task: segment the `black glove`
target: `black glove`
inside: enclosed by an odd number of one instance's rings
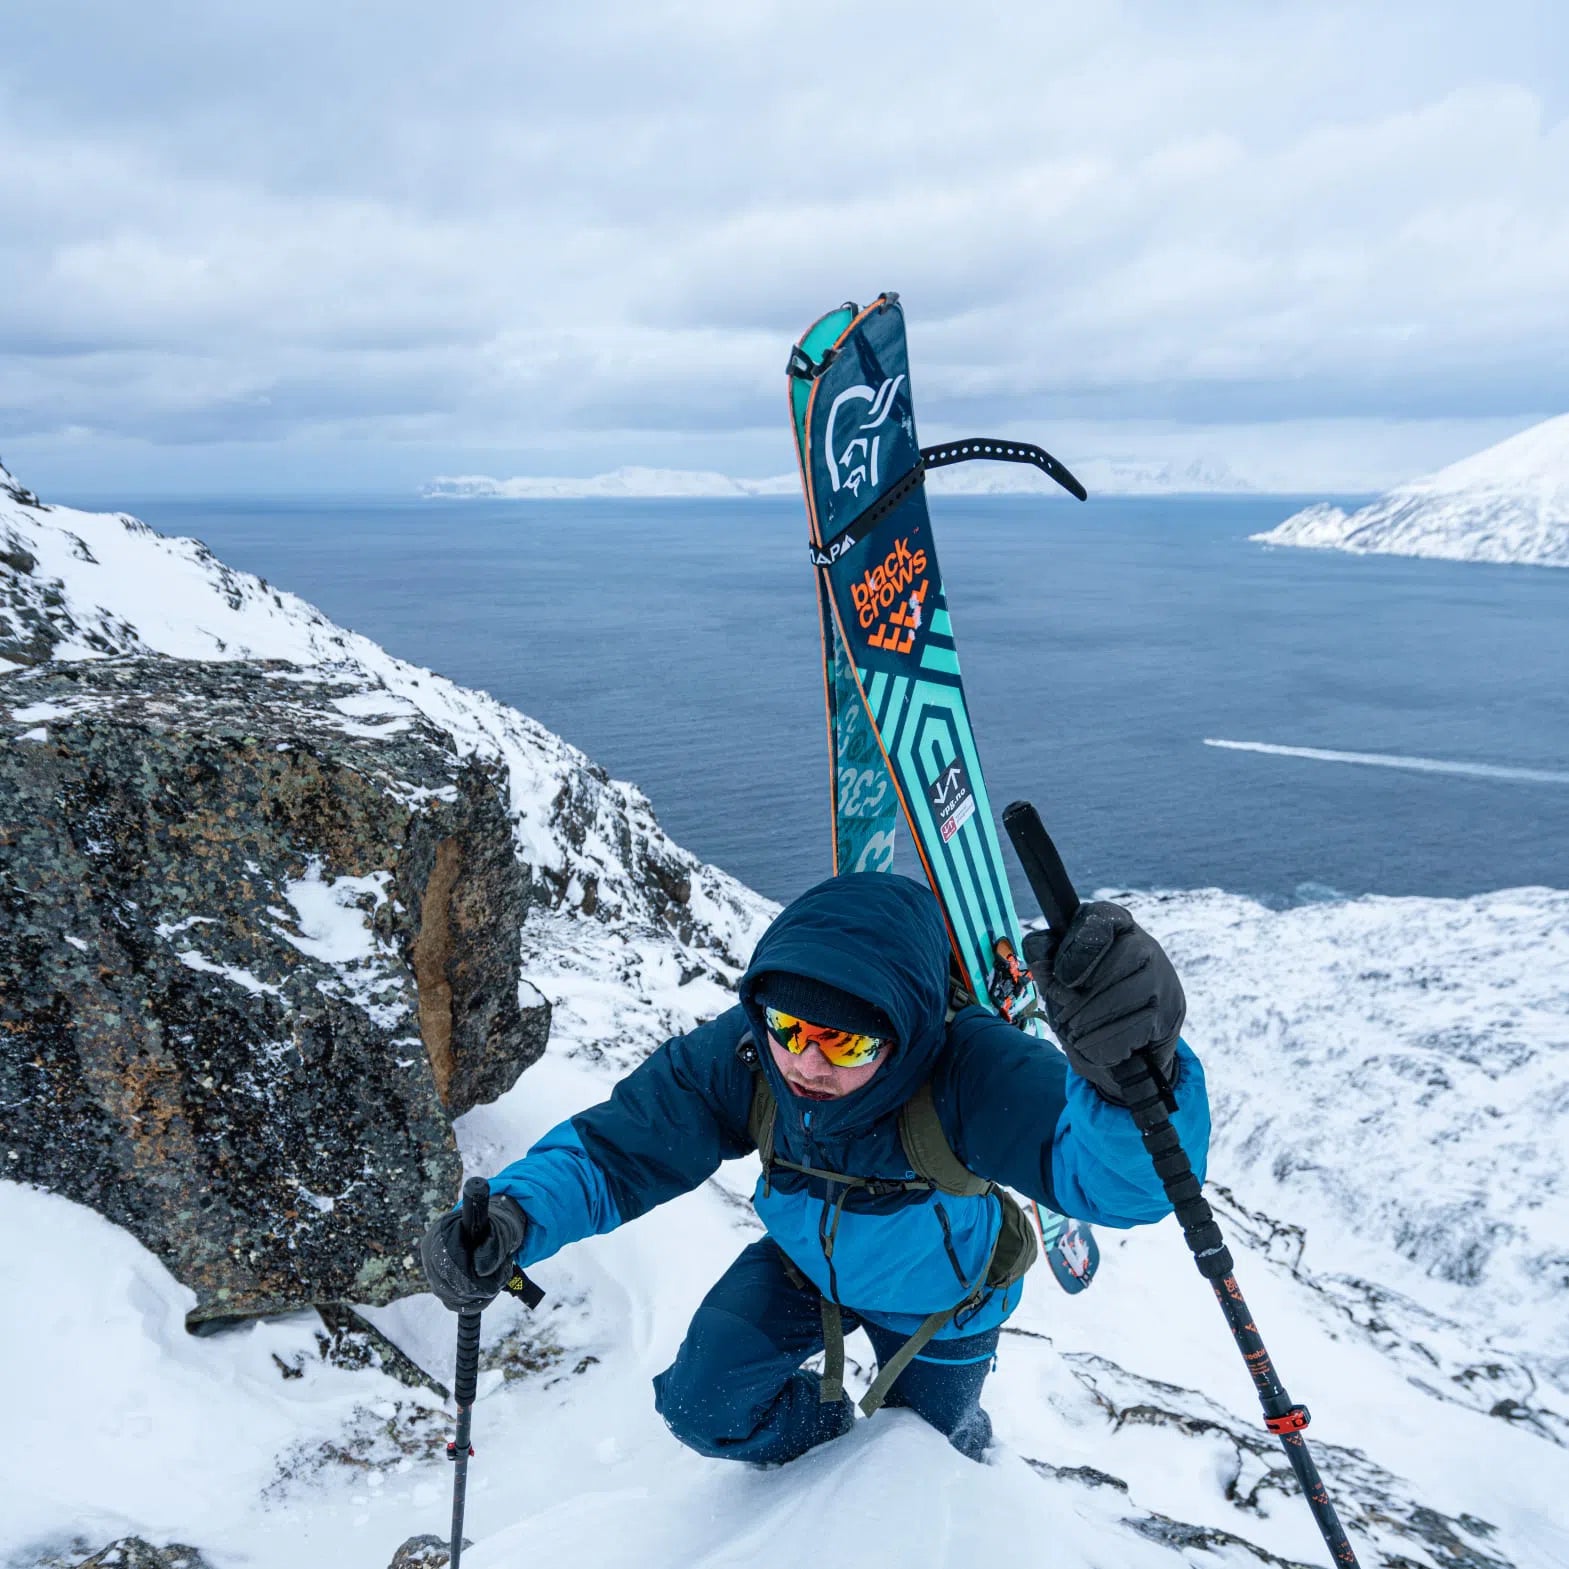
[[[1112,1103],[1124,1103],[1111,1069],[1146,1050],[1158,1071],[1169,1084],[1185,1010],[1185,995],[1172,963],[1155,939],[1137,925],[1126,909],[1109,902],[1082,903],[1058,947],[1049,932],[1033,931],[1025,937],[1024,952],[1045,1007],[1048,1021],[1075,1070]]]
[[[512,1273],[515,1256],[525,1242],[527,1218],[515,1198],[492,1194],[489,1207],[489,1229],[485,1238],[472,1251],[465,1246],[461,1232],[461,1210],[447,1211],[429,1227],[420,1242],[420,1260],[431,1289],[448,1308],[456,1312],[484,1308],[502,1290]]]

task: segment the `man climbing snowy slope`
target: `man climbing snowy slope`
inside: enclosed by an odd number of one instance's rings
[[[949,943],[939,904],[926,887],[893,875],[861,872],[824,881],[790,904],[765,932],[738,987],[739,1006],[657,1050],[602,1102],[557,1127],[492,1180],[492,1238],[471,1256],[462,1245],[455,1212],[434,1222],[421,1247],[431,1287],[455,1311],[491,1300],[517,1263],[526,1268],[584,1236],[607,1231],[704,1182],[722,1162],[761,1147],[766,1167],[753,1199],[768,1236],[744,1249],[700,1305],[674,1363],[654,1380],[657,1406],[674,1435],[705,1455],[783,1462],[849,1430],[857,1413],[837,1385],[844,1331],[865,1327],[882,1368],[869,1402],[911,1408],[975,1458],[991,1439],[979,1395],[1035,1246],[999,1185],[1101,1226],[1127,1227],[1160,1219],[1170,1209],[1109,1069],[1146,1048],[1174,1086],[1181,1110],[1172,1119],[1201,1177],[1210,1123],[1201,1065],[1178,1035],[1185,1007],[1180,985],[1164,951],[1116,905],[1086,904],[1038,980],[1064,1054],[975,1005],[948,1017]],[[800,1365],[827,1344],[829,1367],[821,1378]]]

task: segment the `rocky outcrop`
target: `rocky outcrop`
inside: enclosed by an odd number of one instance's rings
[[[430,1215],[453,1197],[461,1175],[450,1118],[506,1090],[546,1046],[550,1008],[519,979],[519,932],[542,892],[515,857],[506,773],[496,762],[458,755],[449,735],[356,669],[308,669],[282,662],[177,661],[146,655],[41,664],[0,677],[0,1118],[6,1174],[83,1201],[134,1233],[198,1294],[192,1324],[332,1302],[382,1303],[423,1287],[412,1248]]]
[[[450,1540],[430,1534],[409,1538],[398,1550],[391,1561],[389,1569],[444,1569],[450,1562]],[[463,1544],[465,1550],[474,1544],[465,1536]]]
[[[131,517],[47,505],[0,468],[0,1171],[83,1201],[134,1233],[198,1296],[192,1326],[309,1305],[376,1305],[424,1287],[412,1250],[431,1213],[452,1200],[460,1174],[451,1118],[506,1091],[545,1047],[551,1008],[526,975],[592,974],[613,988],[612,1004],[594,1003],[605,1052],[632,1041],[620,1010],[688,1014],[641,943],[676,944],[668,981],[727,984],[769,914],[764,902],[671,843],[643,797],[523,714],[394,657],[290,594],[224,564],[197,540],[164,537]]]
[[[196,1548],[173,1542],[160,1549],[141,1536],[128,1536],[116,1540],[96,1552],[89,1552],[85,1543],[37,1560],[35,1569],[210,1569],[209,1561]]]

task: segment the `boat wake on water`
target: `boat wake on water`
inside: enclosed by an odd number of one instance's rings
[[[1263,742],[1205,738],[1202,744],[1214,748],[1337,763],[1352,764],[1528,783],[1569,784],[1569,771],[1518,767],[1388,754],[1357,752],[1281,745]]]

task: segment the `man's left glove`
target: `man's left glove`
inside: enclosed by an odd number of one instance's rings
[[[517,1201],[509,1196],[492,1194],[489,1207],[489,1230],[485,1239],[472,1251],[464,1245],[461,1232],[461,1210],[447,1211],[428,1228],[420,1243],[421,1264],[432,1291],[453,1312],[485,1308],[503,1288],[512,1274],[515,1256],[526,1238],[527,1218]]]
[[[1170,1083],[1186,1000],[1174,967],[1156,940],[1135,923],[1127,909],[1109,902],[1081,904],[1059,946],[1054,947],[1050,932],[1034,931],[1025,936],[1024,953],[1044,1004],[1048,1021],[1074,1069],[1112,1103],[1125,1103],[1111,1070],[1141,1051],[1148,1051],[1156,1069]]]

